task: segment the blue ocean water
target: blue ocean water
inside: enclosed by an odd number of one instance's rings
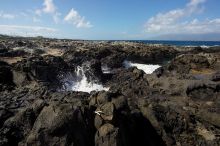
[[[130,42],[136,42],[148,44],[161,44],[168,45],[183,46],[220,46],[220,41],[171,41],[155,40],[133,40]]]

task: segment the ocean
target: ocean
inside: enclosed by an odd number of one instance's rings
[[[215,46],[220,46],[220,41],[171,41],[155,40],[131,40],[131,42],[136,42],[148,44],[161,44],[168,45],[183,46],[204,46],[202,47],[208,46],[206,47]]]

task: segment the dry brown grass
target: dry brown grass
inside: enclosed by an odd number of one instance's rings
[[[12,64],[22,60],[24,58],[20,57],[0,57],[0,60],[7,62],[8,64]]]
[[[209,69],[206,68],[202,69],[191,69],[190,72],[191,74],[196,75],[200,74],[205,75],[209,75],[214,73],[216,72],[212,69]]]
[[[59,49],[49,49],[45,50],[45,52],[46,53],[42,54],[42,56],[49,55],[58,56],[62,56],[64,52],[65,51],[63,51]]]
[[[203,136],[206,140],[211,141],[215,139],[216,137],[214,136],[216,135],[211,132],[213,131],[208,131],[206,128],[202,127],[197,127],[197,131],[199,135]]]

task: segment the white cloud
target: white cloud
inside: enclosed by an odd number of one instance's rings
[[[61,13],[57,12],[53,15],[53,19],[56,24],[57,24],[61,21],[60,20]]]
[[[219,19],[207,20],[200,21],[196,19],[193,20],[188,22],[188,21],[183,20],[186,18],[190,18],[194,15],[198,13],[201,13],[204,9],[203,5],[201,5],[207,1],[205,0],[190,0],[190,2],[186,4],[185,8],[180,9],[176,9],[169,11],[165,13],[160,13],[155,16],[150,18],[146,23],[144,27],[146,32],[149,33],[167,34],[172,33],[209,33],[218,31],[218,29],[220,33],[220,24]]]
[[[89,28],[93,27],[90,22],[85,20],[85,17],[82,17],[77,11],[72,8],[69,13],[65,16],[64,21],[65,21],[72,24],[78,28]]]
[[[44,0],[43,7],[44,5],[43,12],[47,13],[51,13],[52,14],[56,12],[56,7],[54,3],[53,4],[53,0]]]
[[[193,20],[189,22],[187,22],[183,25],[176,25],[176,28],[177,32],[186,33],[186,32],[189,33],[199,34],[204,33],[220,33],[220,19],[218,18],[216,19],[200,21],[196,19]]]
[[[35,14],[39,17],[43,15],[44,14],[50,14],[52,17],[54,22],[57,24],[60,22],[61,18],[60,18],[62,15],[58,10],[55,4],[54,5],[54,0],[44,0],[42,8],[38,9],[35,10]],[[76,10],[72,9],[71,9],[69,13],[65,16],[64,21],[72,24],[78,28],[88,28],[92,27],[91,23],[89,21],[85,20],[85,17],[82,17]],[[38,17],[34,17],[33,20],[35,22],[39,22],[36,18]]]
[[[50,14],[51,14],[53,19],[55,23],[59,23],[60,19],[59,17],[61,16],[61,12],[60,14],[57,10],[57,8],[54,3],[53,0],[44,0],[43,4],[43,8],[35,10],[35,14],[38,16],[42,16],[43,13]]]
[[[36,26],[27,26],[11,25],[0,25],[0,33],[3,34],[12,35],[29,36],[40,36],[53,37],[56,33],[59,30],[52,28]]]
[[[16,16],[12,14],[6,13],[5,14],[2,10],[0,13],[0,18],[7,19],[14,19]]]
[[[205,2],[207,0],[191,0],[191,1],[186,5],[191,7],[192,6],[198,6],[200,4]]]

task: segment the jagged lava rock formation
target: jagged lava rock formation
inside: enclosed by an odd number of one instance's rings
[[[0,146],[24,146],[28,145],[41,146],[56,146],[60,145],[71,146],[147,146],[165,146],[175,145],[179,146],[200,145],[207,145],[220,146],[220,50],[217,46],[208,49],[198,48],[191,48],[157,45],[148,45],[139,43],[125,42],[104,42],[64,40],[36,38],[9,38],[0,40]],[[109,89],[105,91],[80,92],[67,90],[69,86],[74,85],[75,82],[82,80],[76,74],[76,70],[80,65],[83,69],[83,74],[88,80],[88,82],[102,85]],[[127,60],[138,63],[151,64],[158,64],[162,66],[151,74],[145,74],[145,72],[134,67],[126,69],[123,65],[124,60]],[[102,66],[106,66],[111,70],[105,74],[102,70]],[[62,80],[67,76],[67,80]]]

